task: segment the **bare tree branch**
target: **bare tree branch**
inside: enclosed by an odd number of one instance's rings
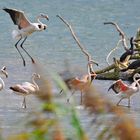
[[[88,63],[91,62],[93,63],[91,63],[90,63],[89,67],[90,71],[91,69],[94,74],[95,72],[94,73],[92,66],[94,62],[94,64],[98,65],[98,63],[96,63],[96,62],[92,60],[91,56],[84,48],[76,36],[70,24],[64,19],[59,15],[56,16],[58,17],[66,24],[70,31],[72,35],[72,36],[80,48],[83,53],[87,56],[88,62]]]
[[[112,22],[105,22],[104,25],[109,24],[110,24],[114,25],[119,33],[119,35],[120,35],[122,39],[122,43],[124,47],[124,48],[127,52],[128,48],[126,41],[125,34],[124,33],[117,24],[118,23]]]

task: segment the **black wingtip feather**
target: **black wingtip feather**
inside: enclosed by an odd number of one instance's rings
[[[9,87],[9,88],[13,90],[13,87]]]
[[[5,8],[3,8],[3,10],[9,14],[15,25],[17,25],[17,22],[15,17],[18,16],[18,12],[17,14],[15,9]]]

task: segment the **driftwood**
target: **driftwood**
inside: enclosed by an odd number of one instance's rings
[[[123,48],[124,46],[125,51],[127,51],[129,50],[126,39],[126,36],[119,26],[116,23],[112,22],[106,22],[104,23],[105,25],[108,24],[114,25],[116,29],[119,33],[119,34],[121,37],[121,38],[118,42],[115,48],[110,51],[106,58],[106,60],[109,66],[107,66],[107,67],[100,70],[94,71],[93,68],[93,63],[97,65],[98,65],[92,58],[91,56],[83,46],[80,42],[72,28],[72,26],[63,18],[59,15],[56,16],[62,20],[60,21],[64,21],[63,22],[69,29],[73,38],[76,42],[79,47],[84,55],[87,57],[88,64],[91,64],[89,65],[88,65],[88,69],[90,69],[90,72],[97,74],[97,75],[96,79],[107,80],[115,80],[120,79],[120,78],[124,80],[128,80],[132,78],[131,77],[137,72],[140,72],[140,69],[134,70],[133,72],[129,73],[130,72],[126,73],[121,72],[119,67],[117,63],[116,62],[119,62],[119,60],[115,59],[117,60],[113,62],[115,63],[110,65],[108,61],[109,57],[113,51],[114,51],[118,48],[120,43],[122,42]],[[129,58],[132,59],[140,59],[140,55],[133,55]],[[138,45],[137,42],[140,41],[138,37],[137,39],[134,40],[134,45]],[[135,51],[140,51],[140,48],[136,48]],[[126,60],[129,61],[129,60],[130,59]]]
[[[105,22],[104,25],[110,24],[115,26],[117,31],[118,31],[120,36],[121,36],[121,40],[125,50],[128,50],[128,47],[126,42],[126,38],[124,33],[117,24],[118,23],[110,22]]]
[[[95,72],[97,75],[96,79],[103,80],[117,80],[121,78],[123,80],[132,80],[133,75],[136,73],[140,73],[140,68],[135,69],[132,73],[132,71],[125,72],[125,73],[120,71],[118,67],[117,69],[117,67],[113,62],[113,64],[104,68],[100,70],[95,71]],[[132,59],[140,59],[140,56],[132,56],[131,60]]]
[[[105,79],[109,80],[113,80],[120,79],[120,78],[124,80],[128,80],[132,79],[132,77],[136,72],[140,72],[140,69],[139,68],[134,70],[133,72],[127,72],[125,73],[121,72],[119,67],[118,64],[122,64],[123,65],[123,63],[119,62],[119,60],[117,60],[115,61],[119,63],[117,64],[115,63],[110,65],[108,59],[109,61],[109,57],[113,51],[114,51],[118,48],[120,43],[122,42],[122,44],[124,48],[127,52],[128,49],[128,46],[126,40],[126,35],[124,33],[116,23],[112,22],[106,22],[103,24],[107,25],[105,24],[110,24],[115,26],[116,30],[118,31],[120,36],[121,36],[121,38],[118,42],[115,48],[110,51],[106,58],[106,60],[109,66],[107,66],[107,67],[100,70],[94,71],[98,74],[96,78],[98,79],[107,80]],[[136,47],[137,48],[133,50],[136,51],[138,51],[138,53],[131,56],[128,60],[126,58],[126,60],[128,64],[129,60],[136,59],[140,59],[140,52],[139,54],[140,48]],[[140,40],[139,41],[140,36],[138,39],[138,34],[137,32],[137,37],[134,41],[134,45],[136,46]],[[126,61],[124,64],[125,66]]]
[[[99,74],[103,73],[108,72],[116,67],[115,64],[111,64],[113,65],[107,66],[107,67],[100,70],[94,71],[97,73],[95,74]]]

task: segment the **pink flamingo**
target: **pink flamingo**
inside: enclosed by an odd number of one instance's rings
[[[120,79],[116,81],[109,87],[108,91],[111,89],[117,94],[119,95],[120,99],[117,103],[118,106],[122,100],[127,98],[128,100],[128,107],[130,107],[130,98],[133,94],[138,92],[139,90],[140,92],[140,86],[139,84],[140,78],[140,74],[136,73],[137,74],[134,74],[133,78],[134,82],[132,84],[128,85],[126,84]],[[139,79],[136,80],[136,78],[139,78]]]
[[[40,77],[40,75],[35,73],[33,73],[32,78],[32,83],[28,82],[25,82],[21,84],[17,84],[13,86],[10,87],[10,89],[14,91],[17,95],[22,95],[24,97],[22,105],[24,109],[25,107],[26,109],[26,102],[25,97],[28,95],[36,93],[38,90],[39,92],[39,88],[36,82],[35,83],[35,79],[39,79]]]
[[[88,66],[88,74],[83,75],[81,78],[76,77],[68,78],[64,79],[64,80],[66,83],[69,89],[72,90],[72,94],[71,95],[67,100],[68,103],[69,101],[71,96],[73,96],[76,91],[80,91],[81,93],[81,105],[82,103],[82,95],[84,91],[88,88],[89,88],[90,85],[93,80],[94,79],[95,79],[97,75],[96,74],[91,68],[92,68],[92,64],[96,62],[90,61],[87,66]],[[61,93],[63,90],[60,91],[60,92]]]

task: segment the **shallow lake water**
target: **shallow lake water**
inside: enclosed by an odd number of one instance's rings
[[[41,63],[44,73],[50,72],[60,72],[65,69],[65,59],[73,67],[80,67],[85,73],[86,67],[86,57],[81,52],[77,45],[74,41],[67,27],[55,16],[58,14],[65,18],[72,26],[76,34],[85,48],[91,54],[93,59],[99,63],[99,67],[95,66],[95,70],[100,69],[107,66],[105,59],[109,51],[115,46],[119,39],[118,33],[116,31],[111,25],[103,25],[104,22],[109,21],[114,21],[118,23],[127,36],[128,38],[135,36],[136,32],[140,25],[139,7],[140,5],[139,0],[116,0],[112,1],[108,0],[73,0],[69,1],[63,0],[32,0],[28,1],[22,0],[13,0],[15,1],[6,0],[1,2],[1,8],[6,7],[19,9],[25,11],[26,16],[33,22],[37,22],[34,20],[39,13],[45,13],[49,15],[49,21],[43,20],[42,22],[48,25],[46,31],[34,33],[28,38],[24,45],[24,46],[36,60],[36,62]],[[8,14],[1,10],[0,21],[1,25],[0,32],[0,63],[1,67],[5,65],[9,74],[7,79],[3,78],[5,82],[5,89],[0,94],[0,125],[2,129],[2,134],[5,136],[16,132],[20,132],[26,130],[24,124],[28,115],[33,111],[38,109],[41,103],[32,95],[27,98],[27,102],[28,108],[25,110],[21,108],[22,97],[16,95],[9,90],[10,86],[16,83],[20,83],[26,81],[30,81],[31,74],[36,71],[34,66],[31,62],[27,55],[23,53],[26,60],[26,67],[23,66],[22,61],[14,45],[17,41],[12,39],[11,33],[16,27],[13,23]],[[110,99],[109,100],[115,103],[119,100],[111,90],[108,94],[107,89],[113,81],[95,80],[93,83],[96,88],[101,90],[99,91]],[[134,118],[139,128],[140,126],[140,94],[138,93],[132,97],[131,104],[132,106],[128,114]],[[123,51],[122,46],[109,58],[110,64],[112,61],[112,56],[118,58]],[[87,121],[85,113],[80,110],[82,124],[86,127]],[[128,104],[125,100],[121,104]],[[55,89],[56,93],[59,92],[58,89]],[[75,98],[79,98],[78,93]]]

